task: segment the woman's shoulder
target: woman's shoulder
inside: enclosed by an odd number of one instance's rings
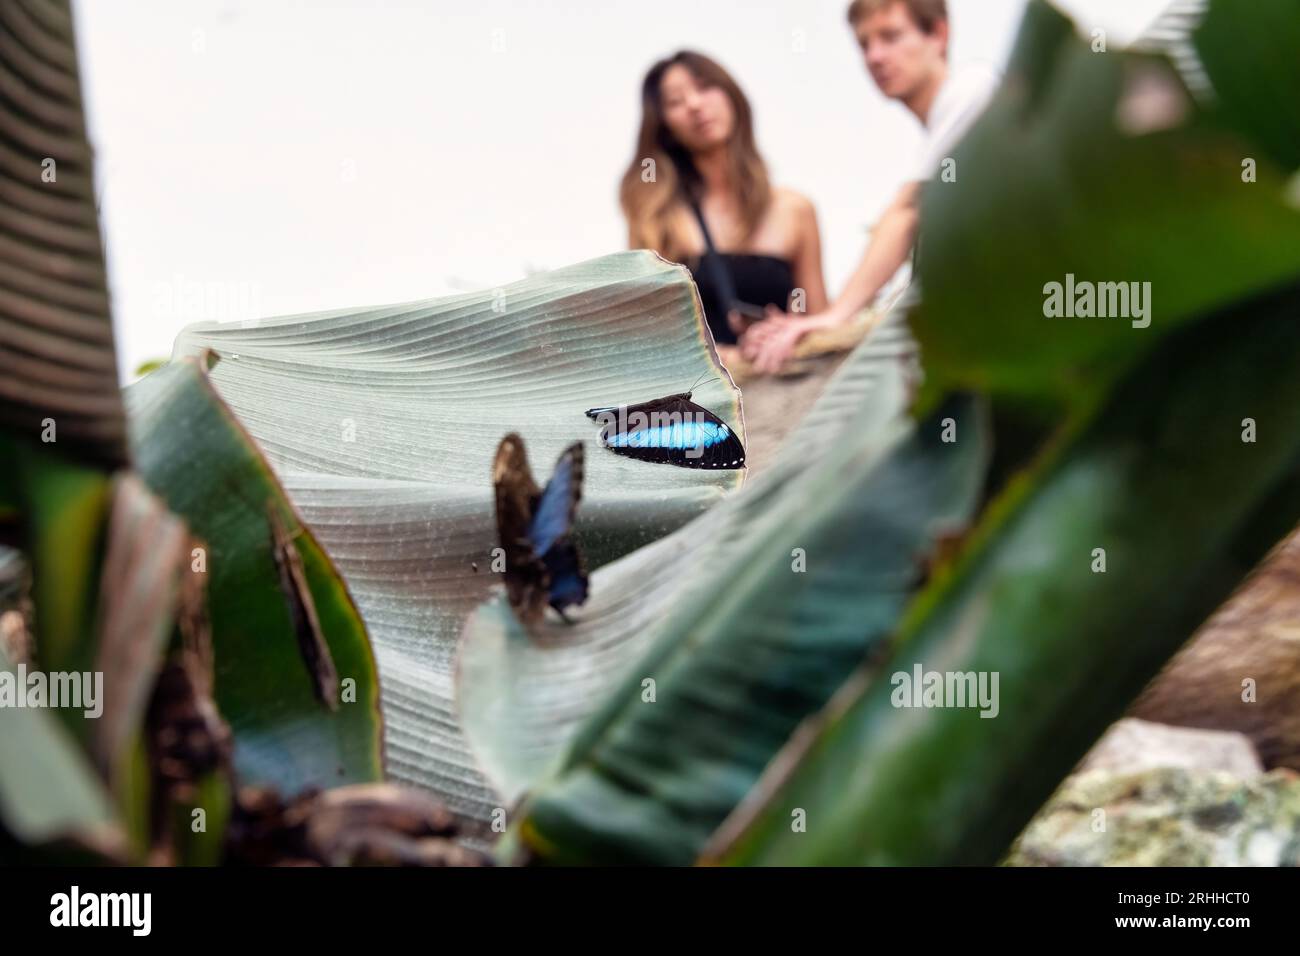
[[[806,195],[791,188],[778,186],[773,188],[772,197],[772,210],[776,219],[784,224],[781,228],[799,237],[798,242],[802,243],[816,235],[818,227],[814,206],[812,202]]]
[[[773,209],[795,218],[803,219],[814,215],[814,208],[812,202],[806,195],[791,188],[782,186],[774,186],[772,192]]]
[[[813,201],[799,191],[792,189],[788,186],[773,186],[772,191],[772,201],[778,207],[787,209],[791,212],[804,213],[813,212]]]

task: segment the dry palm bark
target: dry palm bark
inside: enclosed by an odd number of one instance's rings
[[[1293,533],[1176,655],[1136,701],[1130,712],[1131,716],[1162,723],[1201,728],[1238,731],[1251,738],[1266,768],[1285,767],[1300,771],[1300,533]]]

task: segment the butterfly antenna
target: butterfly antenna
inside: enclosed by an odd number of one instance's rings
[[[707,379],[712,375],[712,371],[706,371],[701,377],[696,380],[688,391],[687,395],[693,395],[694,390]]]

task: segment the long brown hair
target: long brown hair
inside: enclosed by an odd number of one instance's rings
[[[675,64],[685,67],[702,86],[721,88],[732,102],[735,119],[733,132],[728,144],[732,182],[737,190],[741,222],[747,239],[758,226],[770,202],[771,188],[766,168],[754,142],[752,111],[747,99],[731,75],[713,59],[697,52],[682,50],[652,65],[642,84],[642,120],[635,154],[620,184],[620,203],[627,220],[632,247],[654,249],[669,259],[680,259],[685,251],[674,246],[669,222],[678,205],[700,197],[704,185],[689,153],[670,132],[663,118],[661,83],[664,73]],[[653,160],[654,178],[646,181],[647,158]]]

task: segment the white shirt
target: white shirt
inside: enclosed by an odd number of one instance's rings
[[[983,111],[1001,81],[1000,74],[986,66],[971,64],[956,68],[951,68],[931,107],[924,126],[924,138],[913,165],[911,181],[924,181],[932,178],[971,125]]]

